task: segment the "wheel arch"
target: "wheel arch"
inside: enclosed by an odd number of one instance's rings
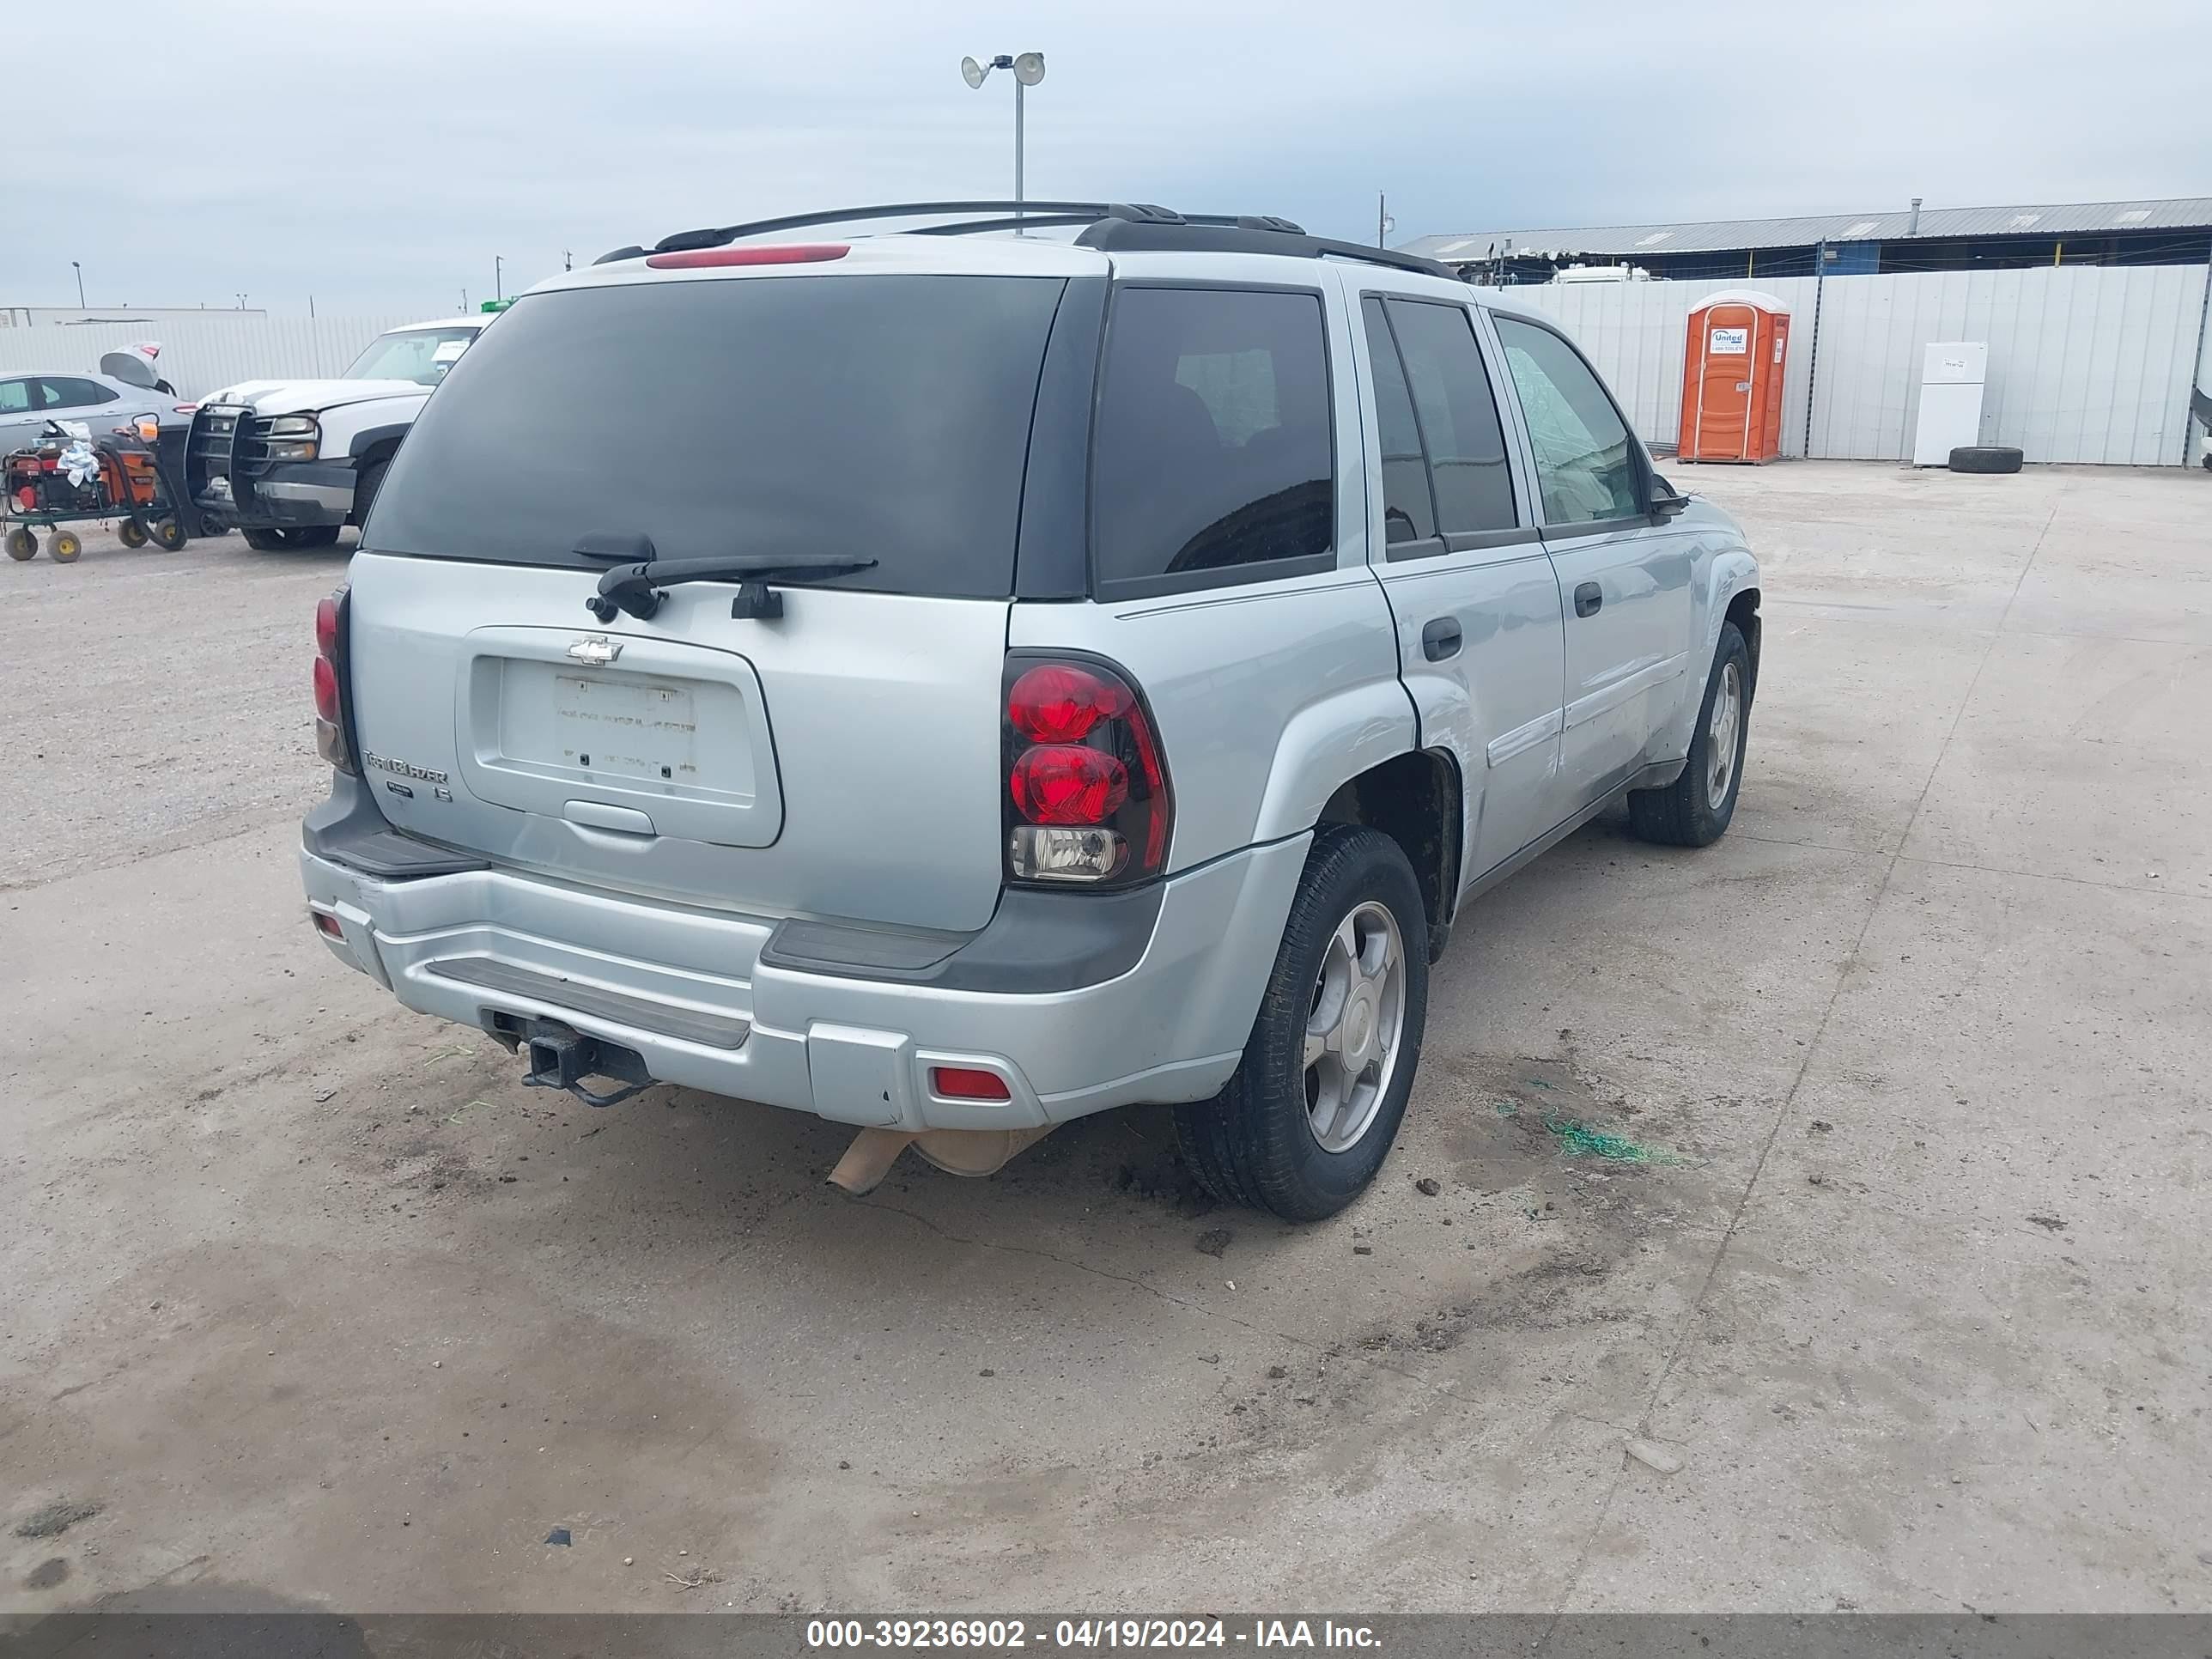
[[[399,422],[368,428],[355,434],[351,447],[351,457],[357,472],[374,465],[389,461],[409,429],[410,422]]]
[[[1759,569],[1749,550],[1734,540],[1711,557],[1705,568],[1691,643],[1692,653],[1678,683],[1681,688],[1677,707],[1664,724],[1650,753],[1661,760],[1674,760],[1686,754],[1723,623],[1734,620],[1746,638],[1753,690],[1756,685],[1759,653]]]
[[[1740,588],[1729,598],[1723,615],[1723,620],[1735,624],[1746,641],[1748,660],[1748,680],[1746,702],[1756,689],[1759,669],[1762,630],[1759,607],[1761,595],[1754,577],[1751,585]]]
[[[1465,808],[1463,785],[1455,757],[1445,750],[1431,749],[1403,751],[1344,781],[1323,805],[1316,824],[1334,823],[1368,826],[1389,836],[1405,852],[1422,896],[1431,963],[1440,957],[1451,928],[1460,884]]]

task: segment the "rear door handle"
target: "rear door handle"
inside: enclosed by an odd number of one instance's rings
[[[1602,590],[1597,582],[1584,582],[1578,585],[1574,592],[1575,612],[1577,617],[1589,617],[1597,613],[1602,604]]]
[[[1459,622],[1455,617],[1446,617],[1431,620],[1425,625],[1422,633],[1422,645],[1425,656],[1430,661],[1442,660],[1455,655],[1462,647],[1462,633]]]

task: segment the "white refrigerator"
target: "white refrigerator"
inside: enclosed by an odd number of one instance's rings
[[[1925,349],[1912,459],[1916,466],[1945,466],[1954,447],[1976,445],[1980,441],[1981,411],[1986,376],[1988,347],[1986,343],[1930,343]]]

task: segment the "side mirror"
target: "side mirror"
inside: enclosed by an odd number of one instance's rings
[[[1679,514],[1690,505],[1691,498],[1677,492],[1670,483],[1655,472],[1651,476],[1649,509],[1655,518],[1662,520],[1670,519]]]

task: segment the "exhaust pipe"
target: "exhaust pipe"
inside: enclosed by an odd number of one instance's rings
[[[857,1197],[872,1191],[884,1180],[901,1153],[910,1145],[929,1164],[945,1173],[977,1179],[994,1174],[1019,1152],[1038,1141],[1057,1125],[993,1130],[937,1129],[918,1132],[871,1127],[860,1131],[828,1176],[829,1182]]]

